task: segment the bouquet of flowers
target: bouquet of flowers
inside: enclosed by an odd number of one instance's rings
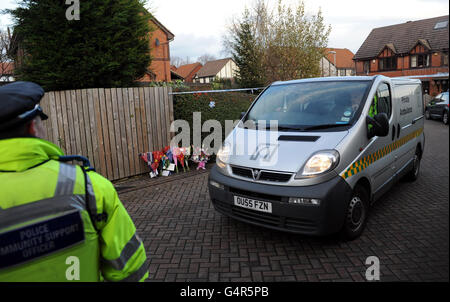
[[[189,172],[190,168],[189,170],[189,164],[188,160],[191,154],[191,147],[185,147],[181,148],[182,153],[183,151],[184,157],[184,162],[186,167]]]
[[[140,153],[139,156],[142,160],[146,161],[145,162],[148,166],[150,170],[150,174],[149,172],[151,178],[156,177],[158,174],[158,170],[159,160],[155,159],[155,152],[147,152],[145,153]]]
[[[158,169],[162,158],[164,154],[160,151],[154,151],[153,154],[153,160],[152,167],[154,171]]]
[[[186,172],[186,169],[189,170],[188,160],[190,153],[190,148],[182,147],[184,148],[174,147],[172,151],[173,160],[176,167],[177,173],[178,171],[178,163],[180,163],[183,168],[183,171]]]
[[[206,152],[203,148],[197,148],[193,154],[191,160],[196,163],[197,163],[197,170],[201,169],[205,170],[206,163],[208,162],[209,158],[209,157]]]
[[[165,154],[163,154],[161,158],[161,166],[162,170],[164,170],[168,168],[170,164],[170,162],[168,156]]]
[[[167,146],[160,151],[155,151],[151,152],[141,153],[139,155],[147,164],[151,170],[150,175],[151,178],[158,176],[160,173],[164,176],[168,176],[176,170],[178,174],[178,163],[180,163],[183,168],[184,172],[189,169],[189,158],[191,154],[191,147],[185,147],[181,148],[177,147],[172,148]]]

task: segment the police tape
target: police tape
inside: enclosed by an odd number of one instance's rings
[[[341,176],[344,180],[359,173],[366,169],[369,166],[375,162],[380,159],[399,148],[411,140],[419,136],[423,133],[424,128],[423,127],[419,129],[386,146],[380,149],[373,153],[353,162]]]

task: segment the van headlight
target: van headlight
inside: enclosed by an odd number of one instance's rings
[[[314,154],[309,159],[303,167],[297,174],[295,178],[308,178],[316,176],[332,170],[338,165],[339,161],[339,153],[335,150],[324,150],[326,151],[321,151]]]
[[[231,151],[231,145],[228,143],[224,143],[220,149],[218,151],[216,157],[217,160],[216,161],[217,165],[221,168],[224,168],[226,164],[227,163],[228,163]]]

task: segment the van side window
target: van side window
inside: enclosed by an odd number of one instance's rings
[[[383,83],[378,87],[375,97],[374,95],[374,99],[372,102],[370,113],[376,113],[372,115],[375,115],[381,113],[386,113],[388,117],[389,118],[390,118],[392,111],[392,106],[391,95],[389,87],[389,85],[385,83]],[[376,109],[375,111],[375,107],[376,105]]]

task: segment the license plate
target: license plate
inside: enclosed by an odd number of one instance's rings
[[[238,196],[234,196],[234,205],[244,208],[268,213],[272,213],[272,203],[263,201],[255,200],[249,198]]]

